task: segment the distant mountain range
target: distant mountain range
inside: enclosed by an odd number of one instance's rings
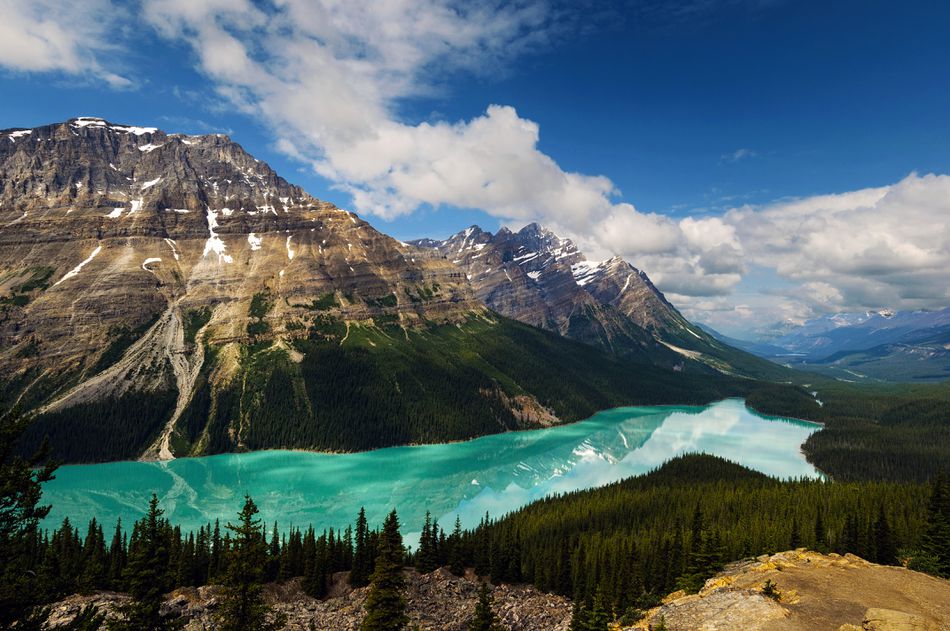
[[[790,367],[821,373],[848,381],[940,381],[950,379],[950,308],[932,311],[891,311],[833,314],[811,320],[766,343],[742,341],[713,332],[721,341]]]
[[[35,128],[0,130],[0,408],[16,407],[35,417],[25,449],[49,435],[56,455],[68,461],[157,458],[276,447],[347,450],[456,439],[583,418],[599,409],[634,403],[700,403],[748,391],[750,383],[730,376],[788,379],[790,371],[731,347],[689,323],[641,272],[619,258],[590,263],[570,242],[533,223],[520,231],[491,234],[473,227],[447,240],[401,244],[351,213],[309,196],[223,135],[188,136],[87,117]]]

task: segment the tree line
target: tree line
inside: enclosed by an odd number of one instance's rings
[[[261,521],[252,499],[247,497],[236,521],[209,524],[187,534],[164,518],[157,496],[152,497],[143,516],[128,529],[118,523],[108,538],[97,521],[79,529],[67,519],[50,533],[39,526],[50,509],[41,505],[42,486],[56,471],[43,449],[28,460],[16,455],[13,445],[26,423],[17,418],[0,423],[0,627],[15,620],[42,621],[44,605],[69,594],[109,589],[132,595],[115,627],[144,629],[170,628],[176,621],[162,618],[163,595],[176,587],[215,584],[225,587],[220,623],[224,629],[277,628],[281,617],[263,603],[261,585],[298,578],[305,593],[322,599],[341,572],[353,587],[369,586],[364,629],[401,629],[405,620],[405,567],[424,573],[443,567],[460,576],[469,568],[490,583],[525,583],[574,599],[577,628],[604,630],[603,620],[632,620],[674,589],[696,590],[728,561],[798,547],[855,554],[883,564],[900,564],[950,578],[950,483],[940,474],[928,484],[871,482],[845,483],[816,480],[780,481],[710,455],[679,456],[653,472],[596,489],[544,499],[496,521],[486,515],[477,527],[465,530],[457,519],[448,531],[427,513],[416,550],[404,548],[395,509],[381,526],[372,530],[362,509],[352,525],[339,530],[287,529]],[[497,625],[488,593],[479,598],[479,624]],[[97,629],[102,616],[90,610],[75,623]]]

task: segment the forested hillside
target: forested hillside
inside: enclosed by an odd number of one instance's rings
[[[818,378],[810,387],[816,400],[809,401],[796,390],[753,390],[747,398],[747,403],[757,410],[767,413],[822,422],[826,428],[808,438],[803,448],[810,462],[839,481],[868,480],[900,480],[927,481],[950,462],[950,383],[907,385],[859,385]]]
[[[601,488],[543,500],[499,520],[486,519],[475,530],[446,529],[428,517],[423,524],[419,548],[402,556],[421,573],[445,566],[460,574],[468,567],[494,583],[526,583],[573,598],[578,607],[609,619],[633,619],[675,588],[694,591],[727,561],[803,546],[820,551],[850,552],[885,565],[910,561],[911,567],[950,577],[950,486],[940,477],[930,485],[776,480],[714,457],[695,455],[677,458],[651,473]],[[73,593],[104,589],[131,591],[137,599],[156,598],[175,587],[234,581],[235,564],[246,562],[248,546],[257,551],[253,579],[258,583],[302,577],[305,591],[318,599],[326,595],[332,573],[347,570],[352,586],[366,585],[378,575],[377,555],[398,536],[375,530],[360,512],[354,526],[317,533],[311,528],[284,528],[244,513],[237,525],[210,524],[188,534],[163,519],[157,498],[153,498],[145,517],[127,531],[120,526],[106,534],[98,524],[74,525],[67,520],[51,533],[40,530],[35,519],[3,512],[13,526],[3,531],[4,572],[0,591],[7,623],[14,612]],[[29,485],[20,476],[21,505],[30,506]]]
[[[777,396],[815,405],[802,389],[726,376],[678,372],[612,356],[593,347],[498,316],[473,316],[462,323],[406,329],[378,317],[376,324],[348,324],[328,317],[311,326],[307,336],[284,344],[261,343],[241,346],[238,354],[208,347],[189,402],[175,425],[170,441],[171,452],[179,456],[281,447],[342,451],[362,450],[401,444],[460,440],[486,434],[580,420],[600,410],[624,405],[699,404],[760,391],[763,398]],[[124,397],[86,403],[39,416],[27,431],[24,454],[48,436],[54,456],[70,463],[135,458],[157,438],[173,409],[174,393],[161,391],[152,393],[127,393]]]

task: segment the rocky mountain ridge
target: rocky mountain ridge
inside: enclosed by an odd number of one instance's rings
[[[442,241],[427,239],[413,241],[412,245],[437,251],[447,260],[463,268],[476,296],[490,308],[506,316],[604,349],[618,355],[677,370],[717,371],[748,376],[777,375],[781,370],[721,342],[686,319],[654,285],[646,274],[618,255],[603,261],[589,261],[570,239],[563,238],[536,223],[530,223],[516,233],[504,227],[494,234],[472,226]]]
[[[546,321],[564,317],[582,297],[582,311],[569,317],[569,337],[599,336],[613,346],[621,339],[640,364],[618,364],[614,359],[496,315],[480,299],[462,268],[437,250],[402,243],[383,234],[352,213],[309,196],[223,135],[188,136],[85,117],[35,128],[0,130],[0,408],[15,407],[38,418],[25,437],[24,450],[49,435],[57,455],[66,461],[157,458],[280,447],[346,451],[409,443],[453,440],[583,418],[602,408],[634,403],[704,403],[743,391],[725,381],[701,384],[667,370],[686,363],[702,368],[689,354],[653,337],[613,305],[593,296],[617,293],[606,268],[589,269],[582,293],[571,266],[582,263],[578,253],[540,230],[521,236],[535,250],[551,251],[552,265],[521,259],[524,277],[544,273]],[[512,306],[532,294],[529,285],[509,293]],[[629,276],[623,284],[648,288],[643,276]]]

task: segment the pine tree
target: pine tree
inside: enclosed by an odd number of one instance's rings
[[[436,544],[437,539],[437,535],[434,535],[434,528],[431,521],[430,513],[427,510],[425,517],[418,550],[416,554],[416,559],[415,566],[418,571],[423,574],[431,572],[438,567]]]
[[[267,549],[260,521],[254,517],[259,511],[252,499],[245,494],[245,504],[239,515],[239,524],[228,523],[227,528],[235,534],[224,582],[224,595],[217,617],[220,631],[275,631],[283,626],[286,617],[275,614],[264,601],[261,584],[264,567],[267,559]]]
[[[403,593],[405,588],[405,579],[403,573],[404,551],[397,513],[394,509],[385,520],[379,538],[375,567],[365,605],[365,616],[360,626],[361,631],[401,631],[408,622],[408,617],[405,613],[406,603]]]
[[[606,605],[602,591],[598,588],[592,606],[587,613],[585,631],[607,631],[611,618],[607,605]]]
[[[167,543],[164,536],[164,522],[161,517],[164,511],[158,508],[158,497],[153,493],[146,516],[136,524],[130,545],[128,562],[125,571],[124,580],[132,601],[118,608],[122,619],[110,622],[110,629],[119,629],[125,631],[157,631],[172,628],[177,626],[161,616],[161,606],[164,600],[165,582],[168,563]]]
[[[30,568],[31,558],[30,550],[38,535],[38,524],[50,511],[50,506],[39,506],[43,483],[52,479],[56,466],[49,463],[49,451],[45,444],[32,458],[24,459],[16,455],[16,442],[26,428],[29,420],[12,413],[7,415],[0,415],[0,627],[4,627],[23,616],[26,611],[36,604],[38,589],[35,577]]]
[[[896,560],[896,548],[889,523],[882,504],[879,509],[879,514],[874,529],[875,533],[876,555],[876,562],[882,564],[893,564]]]
[[[816,517],[814,528],[815,550],[821,552],[825,552],[827,547],[827,535],[823,517],[823,513],[821,507],[819,507]]]
[[[802,540],[800,531],[799,524],[797,517],[793,517],[791,530],[790,541],[790,549],[794,550],[802,547]]]
[[[493,610],[493,598],[487,582],[482,582],[479,591],[479,595],[473,617],[468,626],[468,631],[501,631],[503,628],[497,616]]]
[[[457,576],[463,576],[465,571],[462,543],[462,534],[460,518],[456,516],[455,525],[452,534],[449,539],[450,544],[449,561],[449,567],[451,572]]]
[[[116,590],[120,588],[124,569],[126,564],[126,547],[125,538],[122,531],[121,519],[118,519],[109,550],[109,587]]]
[[[225,546],[221,536],[219,519],[218,521],[216,518],[210,544],[209,580],[217,580],[221,575],[223,570]]]
[[[267,582],[271,582],[276,581],[279,575],[281,550],[280,549],[280,536],[277,521],[274,522],[271,539],[268,548],[268,555],[264,579]]]
[[[372,572],[372,564],[369,546],[369,532],[364,508],[360,508],[356,523],[352,568],[349,575],[349,584],[354,587],[362,587],[369,584],[369,579]]]
[[[939,576],[950,578],[950,483],[941,471],[931,483],[931,493],[928,505],[927,524],[921,547],[923,554],[929,558],[925,567],[921,567],[924,571],[928,571]]]

